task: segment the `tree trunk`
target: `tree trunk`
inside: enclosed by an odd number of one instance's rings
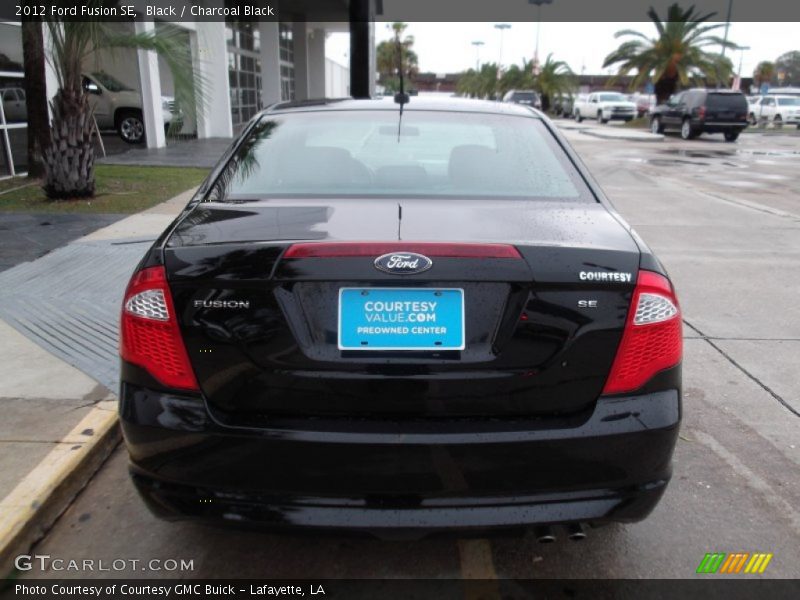
[[[543,93],[541,95],[541,110],[546,113],[549,111],[550,107],[550,98],[549,94]]]
[[[49,199],[60,199],[90,197],[95,193],[93,130],[94,123],[87,95],[82,90],[69,88],[59,90],[51,105],[53,115],[52,140],[45,153],[45,169],[46,175],[44,189]]]
[[[45,73],[45,59],[41,18],[36,17],[22,17],[22,35],[24,70],[25,75],[23,83],[26,97],[27,127],[27,167],[28,177],[40,177],[43,173],[43,155],[50,142]]]
[[[662,76],[655,84],[654,88],[657,104],[661,104],[667,101],[670,96],[675,93],[677,86],[677,77],[672,77]]]

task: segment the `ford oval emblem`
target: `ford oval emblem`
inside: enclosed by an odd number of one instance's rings
[[[378,270],[391,274],[404,275],[417,274],[429,270],[433,264],[432,260],[424,255],[411,252],[405,252],[399,251],[382,255],[375,259],[374,264]]]

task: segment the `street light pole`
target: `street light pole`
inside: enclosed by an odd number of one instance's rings
[[[726,51],[726,45],[728,40],[728,36],[731,19],[732,13],[732,8],[733,0],[728,0],[728,4],[726,20],[724,34],[724,43],[722,47],[721,55],[724,59]]]
[[[529,4],[536,5],[537,7],[537,21],[536,36],[534,58],[534,65],[538,65],[538,61],[539,39],[540,35],[541,15],[541,9],[543,4],[551,4],[554,0],[528,0]]]
[[[476,71],[480,71],[480,47],[485,44],[483,41],[477,40],[470,43],[475,46],[476,52]]]
[[[740,52],[740,59],[738,67],[737,75],[736,79],[737,83],[737,89],[741,89],[741,75],[743,59],[743,55],[744,51],[751,49],[749,46],[742,46],[739,48]]]
[[[511,25],[506,23],[494,24],[494,27],[500,31],[499,61],[498,66],[498,77],[502,67],[502,63],[503,41],[503,36],[504,30],[511,28]]]

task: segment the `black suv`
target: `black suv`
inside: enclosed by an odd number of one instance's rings
[[[734,142],[738,137],[740,132],[748,126],[747,118],[748,106],[746,97],[740,91],[722,90],[691,89],[674,95],[664,104],[658,105],[653,109],[651,117],[651,132],[662,133],[666,130],[675,129],[679,130],[683,139],[692,139],[703,133],[723,133],[727,142]]]

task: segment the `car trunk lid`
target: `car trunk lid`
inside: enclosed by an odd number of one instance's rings
[[[186,347],[205,398],[220,419],[253,424],[281,418],[523,418],[577,413],[591,408],[600,394],[620,340],[638,268],[639,250],[627,230],[600,204],[507,201],[420,201],[263,201],[238,204],[201,203],[179,224],[165,248],[165,263]],[[464,290],[464,350],[350,351],[338,347],[340,288],[373,289]],[[475,245],[503,244],[515,247],[519,258],[432,256],[433,266],[422,273],[400,276],[376,270],[374,246],[362,255],[330,257],[286,255],[287,249],[297,242],[347,243],[377,240],[397,252],[433,240]]]

